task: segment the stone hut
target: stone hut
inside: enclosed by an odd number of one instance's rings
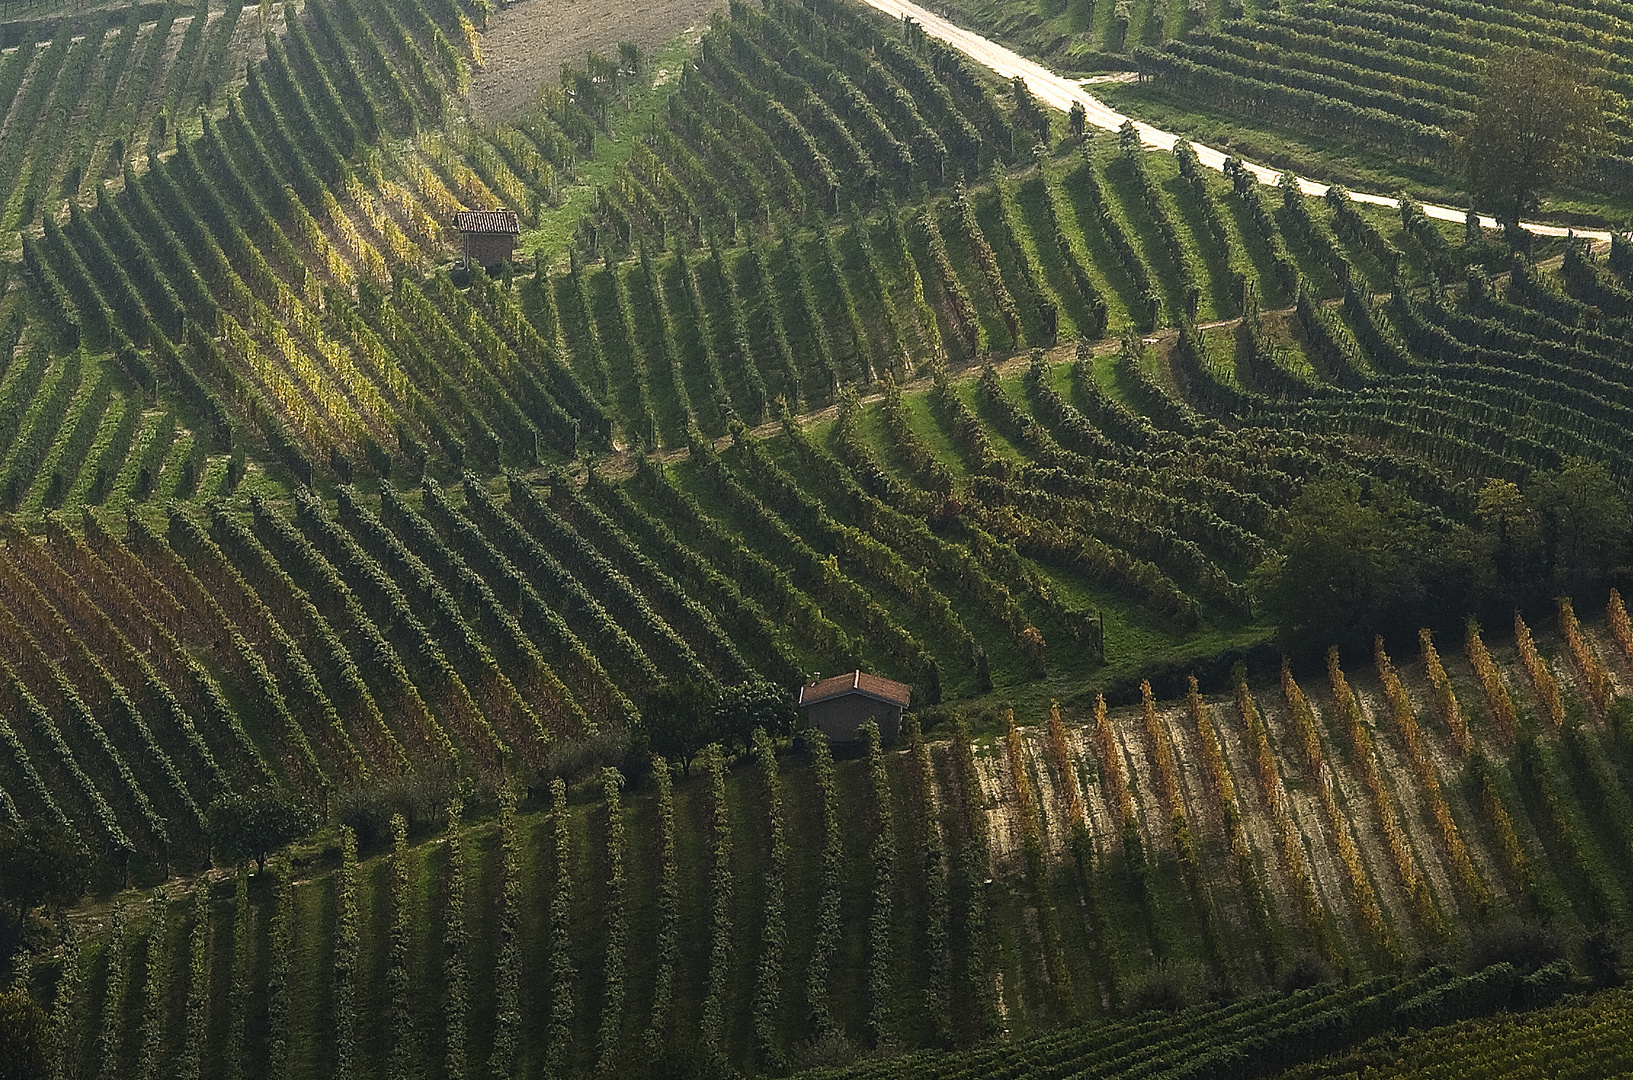
[[[831,740],[838,742],[853,742],[859,739],[858,729],[870,717],[877,723],[882,740],[887,743],[894,741],[899,731],[902,714],[910,704],[910,689],[908,685],[858,671],[812,682],[801,687],[797,703],[807,710],[808,720]]]
[[[502,209],[495,211],[460,211],[453,214],[453,227],[462,235],[462,255],[465,266],[477,265],[487,268],[493,268],[511,260],[519,239],[520,231],[518,216],[514,211]]]

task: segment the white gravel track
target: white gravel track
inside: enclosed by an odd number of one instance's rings
[[[865,0],[871,6],[899,20],[907,16],[919,23],[927,34],[949,44],[1006,79],[1020,75],[1034,96],[1057,108],[1068,112],[1074,102],[1083,104],[1089,125],[1115,131],[1130,119],[1084,91],[1082,86],[972,31],[963,28],[908,0]],[[1521,227],[1537,236],[1560,237],[1572,234],[1598,244],[1609,244],[1611,233],[1522,221]],[[1137,120],[1132,120],[1146,147],[1170,151],[1180,137]],[[1228,155],[1198,142],[1192,145],[1202,165],[1221,172]],[[1467,210],[1425,203],[1422,208],[1428,218],[1458,222],[1465,221]],[[1353,191],[1349,193],[1353,201],[1394,208],[1398,206],[1397,197]],[[1262,182],[1275,184],[1281,173],[1258,163],[1244,163]],[[1301,176],[1298,181],[1304,194],[1320,197],[1330,186]],[[1482,227],[1499,227],[1494,218],[1481,216]]]

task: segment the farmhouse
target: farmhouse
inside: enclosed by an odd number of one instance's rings
[[[512,210],[502,209],[495,211],[458,211],[453,216],[453,227],[461,233],[463,259],[466,266],[474,264],[490,269],[511,260],[520,234],[518,215]]]
[[[892,742],[898,733],[902,714],[910,702],[910,689],[908,685],[858,671],[812,682],[801,687],[798,699],[799,706],[806,708],[811,723],[833,741],[856,741],[860,725],[870,718],[877,722],[883,742]]]

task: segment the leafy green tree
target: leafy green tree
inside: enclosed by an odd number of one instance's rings
[[[1537,471],[1523,487],[1507,480],[1489,479],[1477,494],[1476,513],[1482,529],[1482,555],[1489,563],[1488,589],[1507,603],[1523,604],[1580,589],[1598,581],[1624,560],[1630,525],[1628,507],[1602,463],[1572,460],[1558,470]]]
[[[264,870],[267,858],[271,852],[309,832],[317,825],[315,816],[303,800],[292,794],[268,788],[257,788],[240,794],[218,797],[207,810],[207,831],[213,860],[235,865],[251,858],[256,862],[258,871]]]
[[[45,824],[29,824],[17,829],[0,829],[0,901],[24,912],[39,906],[63,907],[77,900],[87,887],[90,873],[90,856],[77,835],[67,828]]]
[[[14,829],[0,828],[0,966],[44,931],[45,925],[29,915],[42,905],[56,910],[76,901],[88,886],[91,868],[90,855],[77,835],[67,828],[41,823],[30,823]]]
[[[1350,478],[1323,478],[1308,485],[1289,506],[1279,551],[1254,571],[1249,582],[1258,610],[1277,624],[1289,651],[1322,650],[1329,644],[1366,646],[1374,634],[1405,630],[1479,609],[1497,614],[1595,585],[1625,560],[1633,520],[1608,471],[1601,463],[1571,461],[1558,470],[1538,470],[1523,485],[1491,478],[1477,491],[1472,522],[1458,522],[1414,501],[1395,485],[1373,482],[1368,488]]]
[[[676,680],[656,687],[649,695],[644,715],[652,751],[668,760],[680,762],[688,776],[691,762],[703,747],[714,741],[714,708],[718,698],[718,690],[693,680]]]
[[[1541,195],[1595,159],[1606,139],[1602,92],[1577,78],[1576,66],[1558,55],[1527,49],[1516,49],[1491,58],[1481,96],[1459,143],[1473,195],[1512,221],[1536,206]]]
[[[685,772],[702,748],[716,742],[745,749],[749,748],[755,728],[762,728],[773,737],[790,733],[799,717],[790,691],[765,679],[757,678],[729,687],[688,680],[667,682],[650,693],[644,715],[652,751],[669,760],[679,762]]]
[[[1506,581],[1522,581],[1537,577],[1547,561],[1541,521],[1517,483],[1495,478],[1487,481],[1477,495],[1476,514],[1482,526],[1485,554],[1498,577]]]
[[[1349,478],[1322,478],[1308,485],[1289,507],[1281,550],[1253,572],[1249,584],[1261,612],[1278,624],[1288,649],[1323,649],[1329,644],[1367,643],[1376,630],[1442,592],[1461,594],[1466,590],[1457,580],[1471,558],[1471,537],[1463,527],[1433,519],[1429,512],[1394,485],[1376,484],[1364,492],[1360,482]]]
[[[1577,588],[1597,580],[1623,561],[1629,534],[1628,508],[1603,462],[1573,460],[1557,471],[1542,472],[1533,477],[1526,490],[1527,501],[1535,510],[1548,556],[1551,592]]]
[[[0,993],[0,1080],[45,1080],[51,1073],[52,1051],[51,1028],[46,1014],[27,992],[21,989]]]
[[[747,749],[751,744],[755,729],[763,729],[774,739],[792,732],[799,717],[793,695],[785,688],[762,678],[756,678],[724,690],[714,709],[715,736],[722,741]]]

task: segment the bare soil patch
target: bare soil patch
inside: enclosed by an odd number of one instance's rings
[[[1303,842],[1305,863],[1309,870],[1312,886],[1323,908],[1329,912],[1335,929],[1349,951],[1364,954],[1371,948],[1364,941],[1365,932],[1358,907],[1353,904],[1346,870],[1337,851],[1337,841],[1329,835],[1329,825],[1318,795],[1313,790],[1314,778],[1308,776],[1302,753],[1296,753],[1299,743],[1279,691],[1267,690],[1254,697],[1274,751],[1287,800],[1288,813]]]
[[[1038,725],[1023,731],[1028,766],[1039,805],[1039,815],[1045,848],[1053,862],[1065,864],[1072,856],[1070,844],[1072,835],[1068,799],[1060,785],[1057,771],[1054,767],[1046,727]],[[1077,784],[1074,776],[1064,776],[1065,783]]]
[[[1456,925],[1454,917],[1463,902],[1452,882],[1453,871],[1445,855],[1445,848],[1436,823],[1420,788],[1404,742],[1394,724],[1380,681],[1364,671],[1357,671],[1350,679],[1363,715],[1372,732],[1377,760],[1385,790],[1390,793],[1408,847],[1449,925]]]
[[[1231,780],[1246,842],[1257,866],[1273,918],[1288,926],[1299,925],[1302,901],[1286,871],[1280,852],[1277,830],[1265,808],[1251,752],[1248,747],[1247,731],[1234,702],[1228,699],[1209,703],[1216,732]]]
[[[1432,703],[1435,699],[1421,661],[1399,664],[1400,674],[1417,709],[1417,716],[1424,735],[1423,744],[1439,776],[1442,790],[1476,872],[1494,896],[1509,900],[1507,883],[1503,876],[1499,857],[1487,847],[1484,831],[1476,827],[1476,821],[1484,811],[1469,801],[1468,787],[1463,781],[1465,762],[1454,752],[1446,735],[1446,727]],[[1466,716],[1470,707],[1458,694]]]
[[[1079,783],[1090,834],[1094,843],[1096,858],[1102,860],[1108,859],[1114,851],[1120,849],[1120,839],[1117,833],[1114,814],[1100,774],[1097,754],[1090,740],[1094,737],[1086,728],[1081,718],[1073,717],[1066,725],[1068,752],[1072,762],[1075,781]]]
[[[1175,854],[1174,839],[1170,823],[1160,801],[1158,784],[1145,744],[1142,713],[1134,706],[1112,711],[1110,718],[1130,795],[1133,801],[1146,852],[1152,857]]]
[[[520,0],[489,16],[487,31],[482,35],[483,69],[473,77],[469,96],[472,107],[480,115],[493,119],[511,119],[527,110],[543,81],[556,82],[564,62],[582,68],[588,51],[615,59],[619,41],[633,41],[647,56],[682,33],[703,28],[712,12],[725,6],[723,0]]]
[[[1010,873],[1019,873],[1021,868],[1020,855],[1023,838],[1023,829],[1014,780],[1008,774],[1006,749],[978,744],[974,748],[974,759],[979,786],[985,805],[989,851],[994,868]]]

